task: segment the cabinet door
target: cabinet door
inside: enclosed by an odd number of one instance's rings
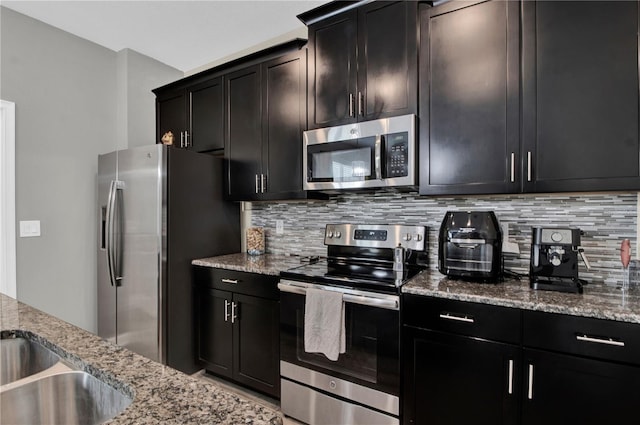
[[[350,11],[322,21],[309,27],[309,128],[316,128],[343,124],[355,121],[357,72],[356,55],[357,33],[357,16],[355,11]]]
[[[225,141],[228,164],[228,194],[230,200],[251,200],[256,199],[261,171],[261,141],[262,133],[260,65],[255,65],[225,76],[226,85],[226,110],[227,124]]]
[[[450,2],[421,12],[420,71],[420,194],[466,194],[519,192],[516,163],[519,157],[519,2],[489,1],[480,3],[466,3]]]
[[[368,120],[397,115],[415,113],[417,108],[417,38],[416,34],[417,10],[417,2],[375,2],[358,9],[358,75],[357,114],[359,120]]]
[[[590,425],[613,424],[633,424],[638,423],[637,403],[640,398],[640,368],[636,367],[528,349],[524,349],[524,357],[525,387],[523,393],[522,425],[560,425],[573,424]]]
[[[232,293],[206,288],[200,288],[198,292],[198,359],[204,363],[206,369],[223,376],[232,377],[233,367],[233,327],[231,323],[231,311]]]
[[[156,143],[161,143],[161,139],[164,134],[170,131],[174,134],[174,146],[181,147],[181,137],[184,137],[184,133],[187,129],[186,108],[186,104],[184,90],[180,90],[156,96],[156,114],[157,138]]]
[[[524,190],[536,192],[636,189],[640,186],[640,148],[638,134],[638,3],[633,1],[587,1],[553,2],[523,2],[523,147]]]
[[[289,194],[302,191],[302,133],[306,127],[306,49],[268,62],[263,65],[263,97],[264,101],[263,114],[263,171],[266,176],[266,189],[263,198],[275,199],[285,197]]]
[[[277,398],[280,396],[279,357],[279,302],[271,300],[250,296],[234,294],[237,316],[234,320],[234,351],[235,355],[234,364],[234,380]]]
[[[223,131],[224,117],[224,103],[222,77],[217,78],[189,89],[190,131],[190,149],[201,152],[224,149],[224,135]]]
[[[405,327],[404,344],[405,367],[404,410],[403,424],[455,425],[466,424],[488,425],[513,424],[518,423],[519,379],[519,350],[517,346],[510,345],[478,339]]]

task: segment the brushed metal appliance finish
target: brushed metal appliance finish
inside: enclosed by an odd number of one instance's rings
[[[326,224],[324,241],[325,245],[378,248],[388,248],[392,249],[399,246],[418,251],[422,251],[425,249],[426,227],[422,226],[390,225],[345,224]],[[364,231],[386,231],[387,235],[386,240],[369,240],[355,239],[355,234],[357,230]]]
[[[373,424],[380,425],[399,425],[399,419],[358,405],[327,396],[308,387],[297,384],[286,379],[281,379],[282,402],[281,409],[284,414],[311,425],[333,425],[338,424],[367,425]]]
[[[131,404],[132,399],[89,374],[81,371],[72,371],[45,377],[5,391],[0,392],[0,405],[6,407],[0,410],[0,423],[9,424],[47,424],[52,423],[59,424],[80,425],[99,424],[112,418],[127,408]]]
[[[416,118],[414,114],[356,123],[307,131],[303,132],[303,190],[311,190],[359,189],[392,186],[416,186]],[[408,149],[409,153],[407,166],[408,176],[402,177],[344,182],[308,182],[306,176],[308,166],[307,147],[311,145],[323,144],[367,137],[378,137],[382,135],[395,133],[408,132]],[[377,163],[374,167],[379,168],[381,164]]]
[[[393,415],[399,415],[399,397],[341,379],[332,376],[295,365],[284,361],[280,361],[281,377],[306,385],[310,386],[319,390],[342,397],[355,402],[360,403]],[[288,406],[297,403],[295,394],[285,393],[283,384],[281,398],[283,411],[286,415],[285,404]],[[305,404],[298,409],[302,410],[307,410],[310,404]],[[333,423],[357,423],[355,422],[343,422],[339,421]],[[344,403],[337,399],[332,403]],[[379,423],[377,422],[356,422],[359,423]],[[362,408],[366,410],[370,409]]]
[[[358,304],[373,307],[394,310],[399,310],[399,296],[345,288],[326,285],[321,285],[282,279],[277,285],[280,291],[297,294],[305,295],[308,288],[318,289],[323,290],[342,293],[344,302]]]
[[[0,339],[0,385],[4,385],[38,373],[51,367],[60,361],[60,357],[52,351],[41,345],[27,339],[26,338],[14,338]]]

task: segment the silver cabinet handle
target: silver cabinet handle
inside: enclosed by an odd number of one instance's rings
[[[585,334],[581,335],[576,335],[576,339],[579,341],[595,343],[615,346],[624,347],[625,343],[622,341],[613,340],[612,338],[604,339],[605,338],[590,337]]]
[[[515,153],[513,152],[511,153],[510,164],[510,180],[511,182],[515,182]]]
[[[255,176],[255,192],[256,194],[259,193],[259,177],[257,173]]]
[[[527,154],[527,178],[528,182],[531,182],[532,180],[532,155],[531,151],[528,151]]]
[[[237,284],[238,282],[238,280],[236,279],[231,279],[223,278],[222,277],[221,282],[231,284]]]
[[[358,112],[360,116],[363,116],[364,114],[364,98],[362,92],[359,92],[358,95]]]
[[[533,386],[534,370],[534,366],[531,364],[529,364],[529,370],[528,389],[528,394],[527,396],[529,400],[533,400]]]
[[[261,173],[260,178],[261,193],[265,193],[266,187],[266,177],[263,173],[262,175]]]
[[[374,153],[375,154],[374,163],[376,179],[382,180],[382,135],[377,135],[375,140]]]
[[[349,96],[349,115],[350,117],[354,117],[355,116],[354,109],[354,97],[352,93],[350,93]]]
[[[183,148],[184,148],[184,133],[182,130],[180,133],[180,147]]]
[[[513,379],[514,365],[514,361],[510,359],[508,365],[508,394],[513,394]]]
[[[236,311],[237,305],[235,302],[231,302],[231,323],[233,324],[237,318],[238,317]]]
[[[185,148],[186,148],[190,147],[189,134],[189,133],[186,129],[185,132]]]
[[[459,316],[453,315],[449,313],[440,313],[439,317],[446,320],[450,320],[463,322],[470,323],[474,323],[474,319],[473,317],[463,316]]]
[[[225,300],[225,314],[224,312],[225,319],[224,317],[225,322],[227,322],[230,316],[229,313],[228,308],[230,304],[228,300]]]

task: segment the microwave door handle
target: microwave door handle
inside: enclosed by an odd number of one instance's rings
[[[375,178],[381,181],[382,177],[382,155],[383,135],[377,135],[375,140],[374,153]]]

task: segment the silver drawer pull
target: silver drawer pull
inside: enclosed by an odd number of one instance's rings
[[[224,283],[233,284],[237,284],[238,282],[238,280],[236,279],[229,279],[223,278],[220,280]]]
[[[595,343],[615,346],[624,347],[625,343],[622,341],[617,341],[610,338],[608,339],[590,337],[586,335],[576,335],[576,339],[579,341]]]
[[[510,358],[508,365],[508,394],[513,394],[513,379],[514,365],[514,361]]]
[[[533,388],[534,370],[534,366],[531,364],[529,364],[529,374],[528,391],[527,398],[530,400],[534,399],[533,398]]]
[[[469,323],[474,323],[474,319],[472,317],[464,316],[460,316],[452,315],[448,313],[442,313],[438,316],[443,319],[450,320],[459,321]]]

